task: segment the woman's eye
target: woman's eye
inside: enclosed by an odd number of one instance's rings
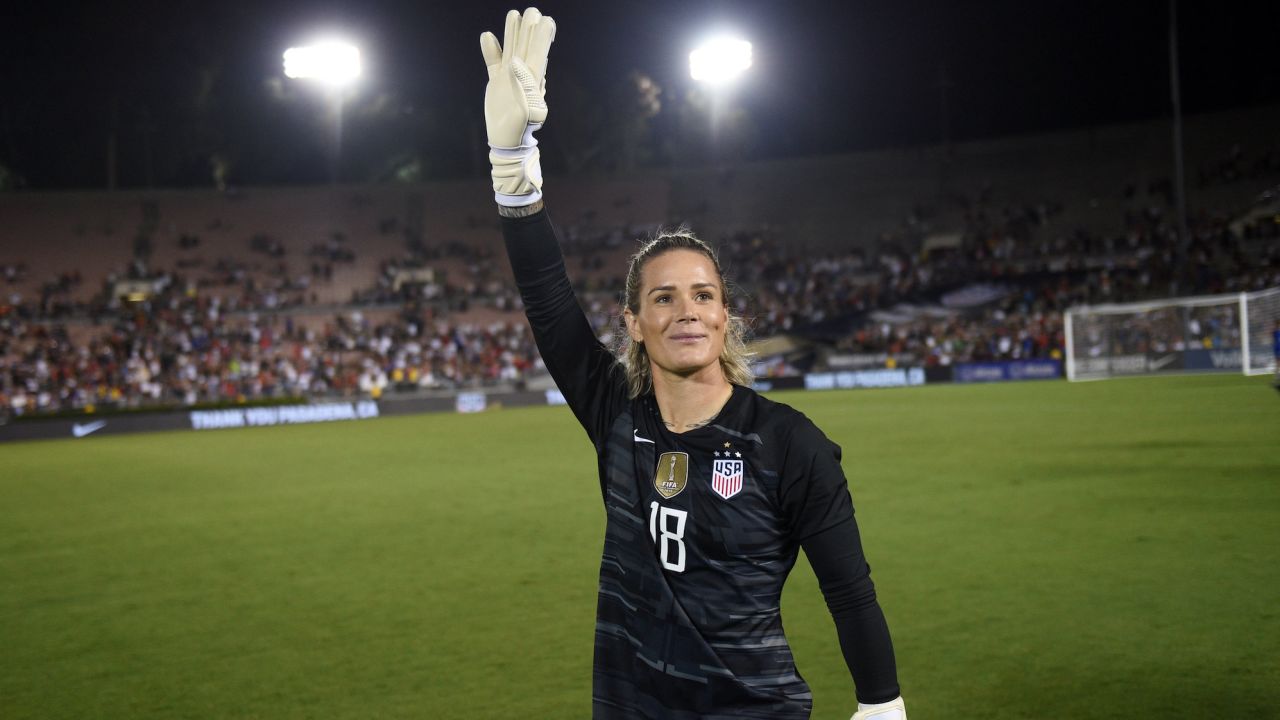
[[[711,293],[707,292],[702,292],[696,296],[698,300],[703,301],[709,301],[714,299]]]
[[[670,296],[662,295],[655,298],[655,303],[662,304],[666,303],[670,301]]]

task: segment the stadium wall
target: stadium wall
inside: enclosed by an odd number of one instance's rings
[[[1069,210],[1071,226],[1102,233],[1115,232],[1126,209],[1147,204],[1147,188],[1174,175],[1171,120],[1162,120],[940,145],[676,170],[671,171],[672,211],[704,232],[729,233],[767,225],[780,226],[791,240],[809,248],[872,247],[884,236],[902,228],[905,219],[923,205],[936,212],[930,223],[938,231],[959,230],[961,215],[946,205],[957,196],[989,190],[996,208],[1009,204],[1061,203]],[[1238,148],[1248,157],[1274,148],[1275,128],[1280,126],[1280,105],[1186,117],[1184,131],[1189,209],[1231,208],[1262,190],[1232,185],[1198,185],[1197,169],[1214,166]],[[1123,197],[1126,184],[1138,189],[1135,198]]]
[[[990,190],[994,204],[1060,202],[1070,209],[1072,226],[1104,232],[1114,231],[1126,203],[1121,195],[1127,184],[1142,188],[1173,175],[1170,122],[1163,120],[932,146],[644,172],[623,178],[612,176],[552,177],[554,217],[561,225],[646,227],[666,222],[687,222],[710,240],[718,234],[773,225],[806,248],[871,247],[924,205],[938,213],[930,222],[939,232],[958,229],[961,217],[944,206],[955,196]],[[429,241],[444,239],[497,246],[496,220],[487,184],[471,179],[426,184],[237,189],[224,193],[208,190],[132,190],[112,192],[0,193],[0,250],[26,252],[39,242],[40,257],[28,260],[31,275],[41,277],[67,269],[56,265],[73,256],[82,267],[115,267],[127,263],[147,205],[156,207],[153,229],[160,252],[183,232],[234,233],[241,242],[253,232],[322,239],[337,231],[361,240],[369,254],[390,255],[403,249],[401,233],[374,233],[379,220],[395,217],[398,228],[422,232]],[[1247,142],[1272,142],[1280,120],[1280,105],[1186,117],[1184,132],[1188,173],[1188,202],[1192,209],[1238,205],[1241,187],[1195,183],[1197,168],[1210,167]],[[1247,156],[1273,148],[1242,147]]]
[[[179,430],[199,431],[238,428],[257,428],[339,421],[359,421],[388,416],[434,412],[474,412],[506,406],[512,407],[549,404],[548,392],[515,392],[502,394],[462,393],[456,395],[392,401],[361,400],[324,402],[297,405],[240,407],[203,410],[164,411],[79,416],[75,418],[35,418],[15,421],[0,426],[0,442],[63,438],[85,438],[93,436]]]

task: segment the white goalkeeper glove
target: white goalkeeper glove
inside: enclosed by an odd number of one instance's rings
[[[859,703],[857,712],[852,716],[851,720],[907,720],[903,699],[899,697],[887,703],[871,704],[865,704]]]
[[[556,26],[551,17],[542,15],[536,8],[529,7],[522,16],[516,9],[507,14],[502,46],[491,32],[482,33],[480,42],[489,77],[485,95],[485,114],[495,199],[499,205],[519,208],[540,200],[542,180],[537,143],[532,134],[546,121],[545,78],[549,48],[554,38]]]

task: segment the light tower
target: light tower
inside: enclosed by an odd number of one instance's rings
[[[343,109],[350,89],[363,72],[360,50],[350,43],[334,40],[326,40],[309,45],[289,48],[283,54],[284,74],[289,78],[314,83],[322,89],[328,106],[328,119],[330,148],[329,179],[331,184],[336,184],[339,177],[342,137],[342,121]]]

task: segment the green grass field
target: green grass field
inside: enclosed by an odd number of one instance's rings
[[[591,447],[566,409],[535,408],[280,428],[107,437],[0,445],[0,718],[588,718],[596,573],[603,526]],[[869,557],[895,640],[904,693],[913,718],[1280,718],[1280,397],[1264,379],[1221,376],[775,394],[806,412],[841,445]],[[855,703],[830,620],[812,574],[802,561],[788,584],[782,611],[801,670],[815,690],[815,718],[847,719]]]

